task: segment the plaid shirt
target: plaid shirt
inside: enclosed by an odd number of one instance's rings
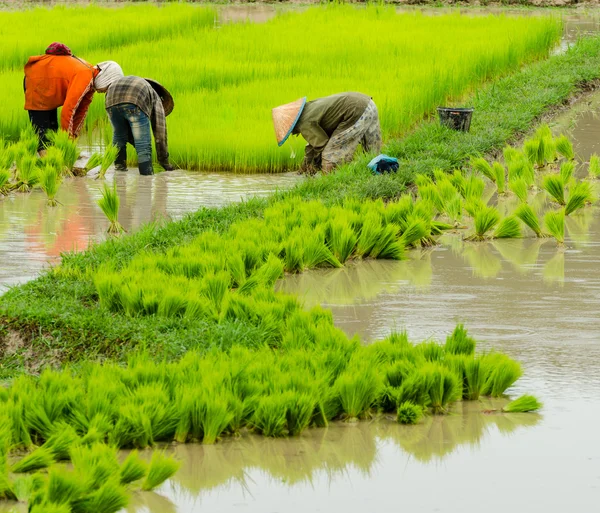
[[[162,102],[159,96],[148,82],[142,78],[135,76],[126,76],[117,80],[110,85],[106,94],[106,98],[105,107],[108,108],[119,104],[128,103],[133,104],[140,108],[150,119],[155,140],[158,162],[162,164],[168,163],[169,159],[167,139],[167,134],[166,119]]]

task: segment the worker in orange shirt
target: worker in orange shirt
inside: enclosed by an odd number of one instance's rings
[[[25,108],[28,112],[30,120],[39,137],[40,141],[38,149],[42,152],[47,141],[46,134],[47,130],[58,130],[59,126],[57,114],[57,109],[62,106],[60,121],[60,128],[69,132],[72,138],[78,136],[94,93],[93,81],[98,72],[96,68],[83,60],[73,55],[70,49],[66,45],[56,42],[47,47],[44,55],[30,57],[24,69],[25,73],[24,85],[25,95]]]

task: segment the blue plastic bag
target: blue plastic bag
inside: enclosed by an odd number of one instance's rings
[[[395,172],[399,169],[399,164],[398,159],[389,156],[384,154],[380,154],[371,160],[368,165],[368,168],[377,174],[381,174]]]

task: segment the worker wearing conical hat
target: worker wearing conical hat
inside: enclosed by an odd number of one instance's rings
[[[371,97],[354,91],[332,95],[307,102],[305,98],[274,108],[272,113],[276,136],[280,147],[291,134],[301,134],[307,142],[302,170],[309,173],[321,169],[326,173],[331,171],[338,165],[351,161],[359,144],[367,151],[379,152],[381,145],[381,132],[377,108]]]
[[[99,72],[94,81],[94,87],[99,92],[106,93],[105,106],[113,128],[113,144],[119,149],[115,162],[115,170],[126,171],[127,143],[134,145],[137,153],[139,173],[143,175],[153,175],[152,148],[152,133],[154,137],[158,162],[167,172],[174,169],[169,160],[166,118],[174,109],[174,101],[169,92],[156,81],[135,76],[125,76],[119,64],[113,61],[106,61],[98,64]]]

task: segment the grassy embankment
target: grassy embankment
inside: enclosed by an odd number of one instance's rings
[[[332,175],[308,180],[290,192],[277,194],[268,199],[254,200],[220,209],[204,209],[178,222],[161,227],[150,226],[131,236],[105,243],[84,253],[65,256],[63,266],[70,273],[50,273],[33,282],[10,291],[0,299],[3,349],[2,374],[7,376],[24,366],[35,367],[46,363],[78,360],[83,354],[90,358],[98,356],[120,357],[136,347],[146,347],[157,354],[176,356],[192,348],[225,347],[233,340],[249,347],[260,345],[261,332],[241,322],[181,324],[177,319],[115,315],[100,306],[92,276],[103,263],[113,261],[125,266],[141,251],[162,251],[188,242],[205,231],[224,233],[236,221],[261,216],[267,206],[282,198],[294,195],[306,199],[320,199],[327,204],[339,203],[346,198],[397,198],[418,172],[430,172],[433,166],[448,170],[464,164],[469,155],[501,149],[505,142],[529,128],[535,119],[600,76],[600,39],[583,40],[569,52],[529,66],[482,89],[471,100],[477,111],[470,134],[457,133],[438,127],[436,123],[425,123],[405,139],[390,145],[387,151],[401,158],[401,171],[395,176],[373,176],[364,169],[365,159],[360,159]]]
[[[310,99],[347,90],[357,90],[373,96],[379,108],[385,141],[403,134],[438,105],[468,93],[486,81],[516,69],[523,63],[543,58],[560,36],[561,24],[556,17],[464,16],[457,12],[440,16],[429,16],[418,13],[399,14],[392,8],[373,6],[360,8],[345,5],[311,7],[303,12],[284,13],[263,24],[226,24],[217,29],[209,25],[183,26],[179,34],[167,33],[152,40],[152,45],[161,51],[149,51],[148,41],[112,49],[99,39],[96,45],[81,45],[87,50],[73,49],[92,63],[109,59],[119,61],[125,73],[152,77],[165,85],[174,95],[176,107],[169,119],[170,152],[174,162],[185,169],[276,172],[297,166],[303,155],[303,142],[297,138],[279,149],[275,143],[270,113],[272,107],[306,96]],[[27,121],[22,114],[21,70],[0,75],[0,84],[10,102],[0,121],[0,132],[16,136]],[[109,140],[111,131],[104,108],[104,96],[96,95],[86,122],[88,132],[103,133]],[[145,12],[141,19],[164,18],[160,10]],[[311,44],[305,42],[309,26]],[[296,148],[296,156],[291,158],[291,147]],[[368,38],[356,37],[359,33],[369,34]],[[112,23],[120,23],[117,13]]]

